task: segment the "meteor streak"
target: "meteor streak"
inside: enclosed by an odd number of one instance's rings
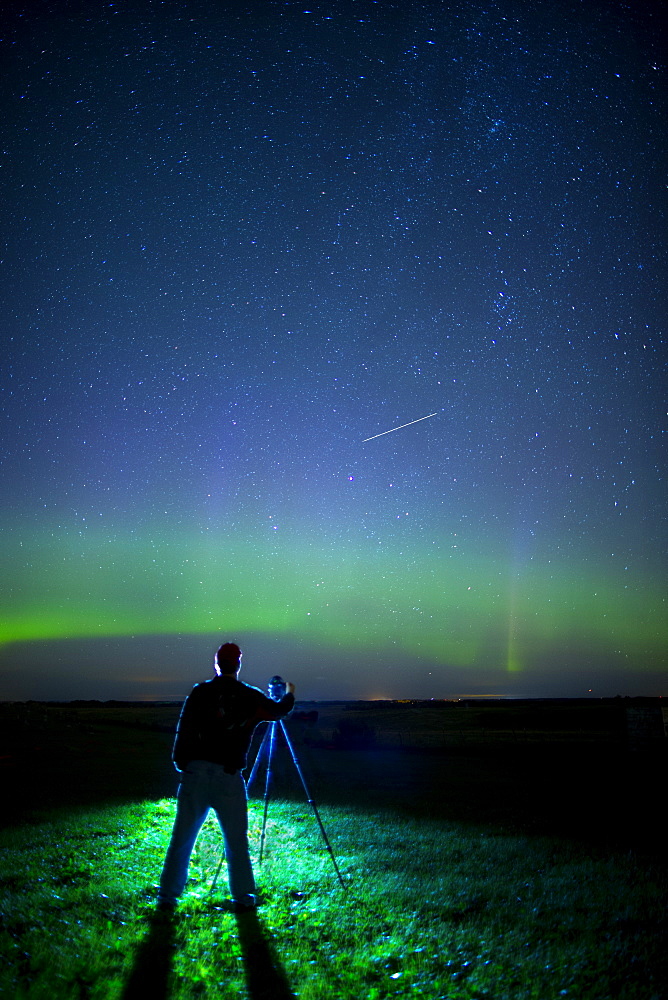
[[[367,438],[363,439],[363,443],[392,432],[400,429],[404,428],[413,424],[437,415],[438,410],[434,413],[430,414],[394,428],[385,431]]]

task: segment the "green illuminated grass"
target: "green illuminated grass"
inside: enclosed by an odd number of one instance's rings
[[[226,891],[225,867],[214,893],[209,891],[221,854],[216,824],[209,818],[196,848],[187,892],[176,920],[157,924],[153,915],[155,889],[173,817],[172,800],[57,815],[51,822],[1,832],[0,994],[18,998],[228,997],[375,1000],[393,997],[459,1000],[549,1000],[569,997],[578,1000],[660,1000],[668,971],[660,934],[667,885],[650,864],[628,856],[594,855],[568,842],[504,834],[442,822],[418,821],[388,813],[322,808],[321,814],[348,887],[343,891],[307,804],[271,802],[265,861],[256,870],[264,902],[256,918],[236,917],[220,907]],[[253,844],[258,842],[262,803],[250,805]]]

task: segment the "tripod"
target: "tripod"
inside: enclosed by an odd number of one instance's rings
[[[266,831],[272,774],[272,763],[276,738],[276,727],[280,726],[286,744],[305,793],[307,801],[312,808],[325,844],[342,888],[347,888],[339,869],[317,807],[311,795],[293,746],[282,719],[280,718],[271,722],[265,732],[255,759],[248,782],[249,788],[254,778],[264,749],[267,757],[264,798],[264,808],[259,857],[259,862],[262,863]],[[273,675],[268,684],[268,695],[271,700],[280,702],[289,688],[293,694],[295,688],[278,675]],[[225,857],[224,852],[208,893],[214,890]]]
[[[248,783],[249,788],[255,776],[264,751],[267,759],[265,777],[263,821],[260,842],[259,862],[262,863],[266,831],[272,776],[272,763],[276,741],[276,727],[279,726],[305,793],[307,802],[312,808],[324,842],[330,856],[340,884],[345,890],[346,886],[340,871],[316,804],[312,797],[292,743],[282,719],[270,722],[265,732],[253,765]]]

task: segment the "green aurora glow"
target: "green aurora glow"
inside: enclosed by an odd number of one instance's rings
[[[530,672],[568,650],[586,664],[587,655],[608,656],[640,675],[660,669],[668,637],[658,581],[649,579],[630,588],[624,575],[553,559],[546,567],[529,562],[509,573],[507,553],[472,555],[463,539],[444,556],[441,545],[409,542],[400,556],[390,546],[319,545],[315,534],[277,531],[267,544],[265,531],[237,539],[213,532],[147,537],[115,533],[112,546],[104,533],[89,530],[74,544],[56,532],[17,543],[8,561],[13,571],[5,578],[5,608],[11,598],[12,612],[3,616],[0,641],[6,645],[18,642],[150,635],[263,633],[288,637],[303,644],[337,646],[363,656],[366,651],[393,647],[413,660],[428,662],[440,675],[439,692],[452,666],[474,671],[483,664],[499,675]],[[38,564],[40,573],[25,572],[20,569]]]

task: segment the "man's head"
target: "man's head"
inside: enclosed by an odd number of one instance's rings
[[[241,664],[242,652],[238,645],[234,643],[225,643],[217,651],[214,662],[214,668],[217,675],[234,675],[239,671]]]

